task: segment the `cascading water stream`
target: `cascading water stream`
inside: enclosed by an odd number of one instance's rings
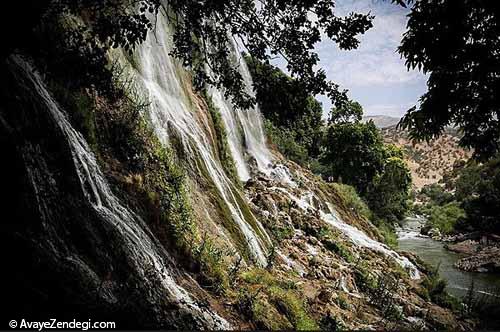
[[[392,257],[399,265],[408,270],[412,279],[420,279],[420,273],[414,264],[410,262],[408,258],[403,256],[392,250],[384,244],[374,240],[367,236],[366,234],[355,227],[342,221],[331,204],[327,203],[329,209],[329,213],[321,212],[322,219],[333,226],[340,230],[349,237],[354,244],[377,251],[388,257]]]
[[[112,192],[94,156],[85,140],[71,125],[64,114],[49,93],[41,78],[27,62],[16,57],[12,61],[18,69],[20,77],[24,77],[30,85],[28,88],[36,99],[41,101],[50,114],[50,115],[66,138],[72,153],[73,160],[81,185],[82,190],[91,205],[107,224],[106,226],[119,236],[123,242],[122,248],[132,268],[140,274],[145,282],[150,282],[152,287],[162,287],[166,297],[177,303],[180,308],[196,317],[203,326],[216,329],[230,329],[229,323],[214,312],[198,306],[185,289],[179,286],[169,272],[169,265],[166,259],[168,255],[152,236],[146,232],[143,222],[140,218],[123,206],[118,199]],[[148,278],[152,270],[158,283]]]
[[[271,154],[266,145],[266,140],[263,128],[262,120],[260,111],[257,104],[248,110],[235,110],[233,104],[225,98],[220,90],[210,88],[209,92],[214,102],[219,108],[226,127],[228,131],[228,139],[230,148],[237,166],[238,174],[241,180],[246,181],[251,177],[247,163],[248,158],[254,158],[256,162],[258,170],[268,175],[270,174],[271,170],[272,159]],[[240,69],[240,73],[243,77],[245,89],[247,94],[254,97],[253,85],[251,76],[246,63],[241,55],[239,54],[237,46],[234,41],[229,46],[232,57],[232,63]]]
[[[156,133],[164,145],[169,143],[169,139],[173,135],[180,139],[188,157],[195,166],[200,161],[204,167],[197,172],[202,174],[206,172],[232,215],[233,220],[238,226],[246,241],[252,255],[260,265],[266,265],[266,257],[264,248],[270,240],[262,225],[255,219],[257,230],[252,228],[247,222],[235,196],[235,186],[227,176],[220,162],[216,157],[212,141],[210,141],[209,126],[203,119],[190,92],[189,80],[181,78],[186,74],[182,67],[174,61],[169,54],[171,50],[171,35],[167,21],[163,15],[158,15],[155,32],[149,34],[147,39],[139,48],[136,54],[138,59],[138,76],[137,80],[143,87],[148,96],[151,103],[148,116]],[[243,161],[238,159],[239,154],[233,151],[237,163],[241,163],[238,167],[243,169]],[[232,149],[244,149],[234,142]],[[228,127],[229,132],[234,131],[235,127]],[[245,136],[246,141],[251,141],[254,139]],[[224,107],[216,101],[218,107]],[[258,231],[262,236],[257,235]]]
[[[420,273],[416,266],[407,258],[390,249],[384,244],[372,239],[363,232],[355,227],[344,222],[330,203],[326,202],[328,208],[328,212],[325,212],[320,209],[315,208],[312,203],[314,195],[312,192],[307,193],[300,198],[294,195],[282,188],[273,188],[286,194],[296,203],[298,207],[304,210],[309,210],[318,211],[321,217],[325,222],[338,229],[348,237],[352,243],[358,246],[367,248],[381,253],[386,256],[394,259],[399,265],[408,270],[412,279],[420,279]]]

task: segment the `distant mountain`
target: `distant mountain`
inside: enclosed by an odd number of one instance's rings
[[[362,120],[364,122],[373,121],[376,127],[381,128],[379,129],[390,127],[396,125],[400,120],[400,118],[383,115],[374,115],[372,116],[364,116]]]

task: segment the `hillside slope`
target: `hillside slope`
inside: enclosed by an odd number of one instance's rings
[[[367,115],[368,116],[363,116],[362,121],[364,122],[373,121],[376,127],[380,129],[381,129],[394,126],[400,121],[400,118],[383,115],[375,115],[371,116]]]
[[[443,175],[451,171],[455,162],[467,160],[471,157],[472,152],[461,147],[457,144],[460,138],[458,131],[452,128],[446,129],[442,136],[429,142],[412,142],[409,137],[407,132],[397,129],[395,125],[382,129],[382,132],[385,142],[393,144],[404,149],[406,153],[406,158],[412,174],[413,187],[418,190],[426,185],[438,182],[442,179]]]

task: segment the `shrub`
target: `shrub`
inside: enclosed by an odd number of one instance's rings
[[[451,309],[455,311],[460,310],[461,306],[460,301],[454,297],[448,294],[446,290],[447,282],[439,276],[439,264],[434,271],[430,271],[423,281],[422,286],[426,290],[421,294],[428,294],[431,301],[443,307]]]
[[[242,274],[240,279],[249,284],[240,291],[241,296],[239,301],[241,310],[245,310],[246,314],[252,319],[259,322],[264,323],[266,329],[290,329],[290,325],[296,330],[303,330],[310,331],[319,329],[315,321],[309,316],[304,303],[293,282],[278,279],[266,270],[262,269],[253,269]],[[270,318],[269,313],[275,314]]]
[[[444,234],[448,234],[453,232],[458,221],[466,216],[464,211],[457,202],[451,202],[442,206],[436,205],[432,205],[427,209],[428,217],[428,224],[433,227],[437,228]]]
[[[372,219],[372,212],[362,198],[358,194],[355,188],[349,185],[338,183],[332,183],[332,185],[340,196],[341,196],[347,206],[350,210],[354,211],[367,219]]]
[[[384,239],[384,242],[390,247],[394,249],[398,247],[398,243],[397,236],[395,232],[394,227],[390,225],[384,221],[380,221],[377,227],[379,230],[381,234]]]
[[[331,332],[341,331],[345,330],[345,327],[341,320],[334,316],[330,313],[327,314],[327,315],[323,317],[320,321],[320,326],[322,331],[333,331]]]
[[[289,159],[297,163],[306,166],[309,160],[308,153],[306,147],[297,142],[296,138],[296,134],[293,130],[282,127],[278,127],[273,124],[270,120],[265,120],[264,123],[267,135],[272,143],[275,144],[279,152]]]

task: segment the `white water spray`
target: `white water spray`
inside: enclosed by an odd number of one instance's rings
[[[410,262],[408,258],[403,256],[392,250],[384,244],[372,239],[363,232],[355,227],[344,222],[330,203],[326,202],[329,211],[325,212],[320,209],[315,208],[312,204],[312,200],[314,195],[311,191],[299,198],[282,188],[273,188],[285,193],[296,203],[299,208],[306,210],[318,211],[321,217],[325,222],[338,229],[348,237],[355,245],[373,250],[381,253],[388,257],[393,258],[399,265],[408,270],[412,279],[420,279],[420,273],[414,264]]]
[[[219,108],[226,128],[228,132],[228,140],[231,151],[237,167],[239,177],[243,181],[250,179],[250,173],[248,165],[248,160],[252,158],[255,160],[258,170],[268,175],[270,174],[272,161],[271,154],[266,145],[266,140],[263,128],[261,115],[258,104],[247,110],[235,110],[233,104],[223,96],[222,91],[210,87],[209,92],[214,102]],[[232,55],[231,62],[238,67],[244,81],[245,91],[249,96],[255,97],[253,86],[252,78],[246,63],[241,54],[239,54],[237,45],[234,42],[229,45],[230,53]]]
[[[215,186],[218,193],[230,211],[234,221],[245,238],[249,249],[253,256],[260,265],[266,265],[265,246],[271,241],[261,224],[255,218],[256,230],[247,222],[236,197],[234,185],[225,173],[223,168],[214,151],[214,145],[208,134],[210,126],[203,117],[203,112],[197,106],[191,91],[189,79],[182,79],[187,75],[182,66],[172,59],[169,54],[172,48],[172,40],[168,25],[163,15],[158,15],[155,32],[149,34],[146,40],[139,48],[137,53],[138,61],[138,76],[137,80],[143,87],[149,98],[151,105],[148,112],[148,116],[157,135],[163,144],[168,144],[171,135],[175,135],[181,142],[187,156],[194,165],[198,165],[198,173],[207,175]],[[255,143],[256,140],[263,143],[263,133],[251,126],[262,128],[260,122],[257,122],[258,112],[249,113],[247,120],[241,121],[245,115],[235,115],[236,111],[220,100],[215,99],[216,106],[220,108],[229,133],[231,149],[238,165],[239,174],[246,176],[243,151],[250,151],[254,156],[267,155],[259,149],[265,149],[265,145]],[[242,145],[237,142],[234,134],[238,131],[237,126],[242,126],[244,139],[253,144],[247,144],[248,149],[244,149]],[[257,134],[262,136],[257,140]]]

